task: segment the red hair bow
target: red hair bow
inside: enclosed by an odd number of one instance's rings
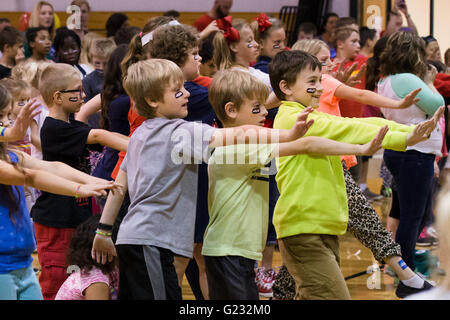
[[[238,30],[233,27],[232,26],[232,19],[231,15],[221,19],[216,20],[218,28],[223,31],[224,31],[224,36],[228,43],[240,40],[240,36]]]
[[[272,26],[272,24],[269,20],[268,16],[266,14],[262,13],[255,19],[254,20],[258,22],[258,26],[259,30],[260,33],[264,32],[266,29]]]

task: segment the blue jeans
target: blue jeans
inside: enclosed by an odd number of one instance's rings
[[[411,269],[415,270],[414,259],[414,251],[417,240],[421,231],[425,225],[427,215],[427,211],[431,209],[433,192],[432,183],[433,185],[434,165],[435,155],[422,153],[414,150],[410,150],[406,152],[400,152],[389,150],[384,150],[384,160],[393,177],[397,188],[400,217],[399,225],[396,234],[396,242],[401,245],[402,258]]]
[[[43,300],[40,286],[37,278],[31,265],[29,267],[16,270],[10,272],[5,274],[0,274],[0,300]]]

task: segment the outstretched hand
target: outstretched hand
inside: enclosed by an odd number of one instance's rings
[[[362,148],[361,153],[357,155],[372,155],[382,148],[382,144],[383,140],[389,129],[387,125],[383,127],[382,127],[374,138],[368,143],[361,146]]]
[[[295,140],[303,136],[304,136],[311,126],[313,124],[314,120],[310,119],[312,120],[307,121],[307,118],[310,113],[313,112],[314,108],[313,107],[309,107],[305,109],[298,115],[297,120],[294,125],[290,130],[290,134],[291,140]]]
[[[422,122],[417,125],[412,132],[408,134],[406,141],[406,146],[411,146],[423,141],[427,140],[432,132],[434,130],[445,110],[445,106],[441,106],[435,113],[431,119]]]
[[[105,264],[108,262],[112,262],[113,258],[117,255],[116,251],[115,246],[111,238],[112,237],[96,234],[94,238],[92,247],[91,254],[92,259],[98,263]]]
[[[400,109],[407,108],[414,104],[415,104],[420,101],[420,98],[416,98],[416,97],[421,90],[421,88],[419,88],[411,92],[401,100],[399,100],[399,103],[398,108]]]
[[[9,141],[15,141],[23,139],[29,126],[31,125],[32,119],[42,111],[36,109],[40,106],[40,102],[34,98],[25,105],[20,111],[14,123],[13,127],[11,127],[10,134],[8,138]]]

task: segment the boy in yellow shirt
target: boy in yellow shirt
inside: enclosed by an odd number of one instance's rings
[[[284,263],[296,281],[296,299],[351,299],[339,266],[339,246],[337,236],[346,233],[348,217],[347,197],[341,161],[338,156],[321,156],[297,155],[277,158],[278,173],[276,178],[280,194],[274,213],[274,222]],[[308,106],[318,107],[321,93],[321,65],[316,57],[301,51],[286,51],[278,54],[269,66],[269,71],[272,87],[277,96],[282,102],[274,123],[274,128],[288,128],[294,123],[296,116]],[[435,127],[443,109],[441,108],[431,119],[416,126],[407,126],[379,118],[342,118],[315,111],[308,116],[315,121],[305,136],[319,136],[333,140],[355,144],[364,144],[371,140],[384,125],[390,127],[382,143],[382,148],[405,152],[406,147],[427,139]]]

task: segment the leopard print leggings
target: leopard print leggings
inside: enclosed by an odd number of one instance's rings
[[[384,228],[377,213],[372,207],[353,178],[350,172],[346,168],[344,163],[343,165],[344,174],[346,185],[346,189],[348,201],[348,207],[349,217],[347,231],[351,232],[355,237],[359,241],[366,247],[370,249],[376,260],[382,263],[385,258],[392,256],[401,256],[400,245],[393,241],[391,232]],[[295,295],[295,283],[285,266],[282,266],[273,285],[273,293],[275,298],[280,299],[292,299]]]

